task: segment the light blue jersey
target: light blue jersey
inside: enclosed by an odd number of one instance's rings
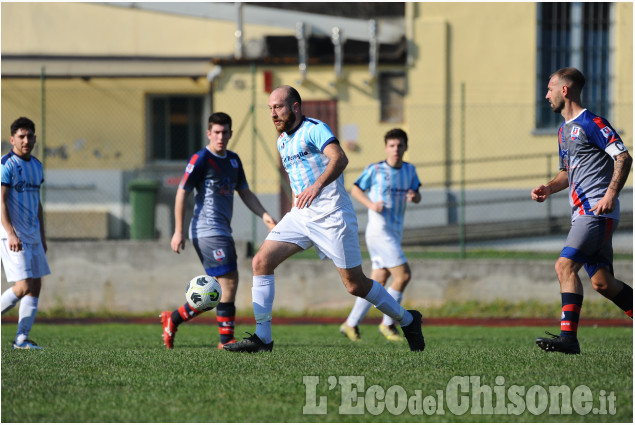
[[[304,117],[302,123],[291,133],[282,132],[277,141],[277,146],[282,160],[282,164],[289,176],[291,188],[294,194],[294,205],[296,196],[315,183],[318,178],[326,169],[330,159],[322,152],[328,144],[338,141],[327,124],[316,119]],[[345,203],[352,204],[344,186],[343,176],[342,175],[325,187],[318,196],[306,210],[306,214],[313,216],[328,213],[340,207]]]
[[[12,224],[18,236],[23,243],[41,243],[40,226],[38,215],[40,196],[40,187],[43,182],[43,168],[41,162],[32,155],[28,161],[23,159],[11,151],[2,157],[1,183],[3,187],[9,187],[7,205]],[[8,235],[4,227],[0,225],[0,238],[7,239]]]
[[[384,161],[369,165],[354,183],[363,191],[367,193],[369,199],[373,202],[383,201],[383,211],[379,213],[369,210],[367,233],[372,234],[386,232],[393,233],[400,241],[403,233],[404,219],[407,201],[406,196],[409,190],[417,191],[421,185],[414,165],[403,161],[401,168],[393,168]]]

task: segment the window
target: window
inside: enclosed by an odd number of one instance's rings
[[[584,73],[586,81],[582,96],[584,106],[595,113],[610,118],[610,95],[611,76],[609,70],[611,66],[613,49],[611,35],[613,3],[538,3],[538,47],[536,128],[555,128],[562,122],[561,116],[552,112],[544,98],[549,75],[560,68],[570,66],[576,67]]]
[[[149,113],[149,161],[186,160],[195,152],[205,145],[204,136],[205,125],[203,114],[203,106],[204,98],[200,96],[165,96],[150,96],[148,101]]]
[[[388,73],[380,73],[378,77],[381,114],[381,122],[396,123],[404,122],[404,99],[406,91],[406,78],[404,72],[392,72]]]

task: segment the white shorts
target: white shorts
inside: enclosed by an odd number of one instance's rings
[[[357,218],[353,209],[341,208],[329,214],[312,219],[301,213],[299,209],[294,207],[290,212],[286,214],[265,239],[269,240],[293,243],[306,250],[314,245],[321,259],[328,258],[332,260],[336,267],[343,269],[349,269],[361,265],[362,260],[357,231]]]
[[[8,239],[2,239],[0,242],[0,250],[2,257],[2,264],[8,282],[15,282],[31,278],[38,278],[50,274],[50,271],[45,252],[41,243],[31,244],[27,243],[23,243],[23,250],[16,252],[10,251],[8,245]]]
[[[399,238],[386,232],[369,234],[367,231],[365,237],[368,251],[371,259],[372,269],[393,268],[405,264],[407,260],[401,246],[401,242]]]

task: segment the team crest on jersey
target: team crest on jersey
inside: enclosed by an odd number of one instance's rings
[[[570,135],[572,140],[576,140],[580,135],[580,127],[573,127]]]
[[[190,163],[186,166],[186,173],[191,174],[194,168],[194,164]]]
[[[604,126],[606,127],[601,128],[601,131],[605,138],[608,139],[610,136],[612,132],[610,128],[608,126]]]
[[[230,158],[230,164],[231,164],[233,168],[238,168],[239,166],[238,162],[237,160],[232,158],[231,160]]]
[[[223,249],[216,249],[218,250],[214,250],[213,254],[216,261],[221,262],[225,259],[226,256]]]

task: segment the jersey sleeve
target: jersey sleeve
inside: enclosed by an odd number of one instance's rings
[[[235,190],[238,191],[246,189],[250,188],[249,187],[244,170],[242,163],[238,155],[235,155],[235,158],[238,163],[238,172],[236,186]]]
[[[324,151],[325,147],[329,144],[333,142],[339,142],[328,125],[325,123],[321,122],[312,128],[310,134],[311,138],[311,142],[322,152]]]
[[[2,186],[10,186],[12,182],[12,175],[11,168],[12,168],[8,160],[6,163],[2,164],[1,178],[1,182]]]
[[[592,125],[591,123],[586,130],[591,134],[587,134],[589,142],[601,149],[614,158],[618,155],[627,151],[618,133],[606,120],[601,117],[594,117]]]
[[[191,192],[195,188],[197,183],[200,179],[204,172],[204,167],[203,158],[201,154],[196,152],[190,159],[185,169],[184,175],[179,185],[179,187],[183,189],[188,192]]]
[[[354,183],[357,186],[363,191],[369,190],[371,186],[374,174],[374,164],[366,167],[362,173]]]

